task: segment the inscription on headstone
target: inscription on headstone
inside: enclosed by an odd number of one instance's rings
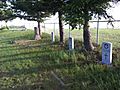
[[[69,38],[69,50],[73,50],[74,48],[74,38],[70,37]]]
[[[102,63],[105,64],[111,64],[112,62],[112,43],[108,42],[103,42],[102,45]]]

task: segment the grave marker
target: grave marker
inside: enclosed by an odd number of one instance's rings
[[[102,63],[105,64],[111,64],[112,62],[112,43],[108,42],[103,42],[102,45]]]
[[[52,43],[56,42],[55,41],[55,37],[54,32],[51,32],[52,39]]]
[[[74,48],[74,38],[70,37],[69,38],[69,50],[73,50]]]
[[[35,36],[34,37],[35,40],[40,40],[41,39],[38,28],[36,27],[34,27]]]

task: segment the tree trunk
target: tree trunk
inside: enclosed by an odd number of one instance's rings
[[[38,21],[37,20],[38,24],[38,27],[40,38],[42,34],[41,33],[40,22]]]
[[[62,19],[62,15],[60,11],[58,12],[59,24],[59,30],[60,38],[60,42],[62,45],[64,41],[63,38],[63,33],[64,35],[63,30],[63,26]]]
[[[91,41],[91,36],[89,27],[89,23],[88,20],[85,20],[85,22],[83,28],[83,35],[84,47],[87,51],[91,51],[95,48],[94,47]]]

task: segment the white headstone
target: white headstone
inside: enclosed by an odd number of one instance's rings
[[[54,32],[51,32],[52,42],[53,44],[55,41],[55,37]]]
[[[108,42],[103,42],[102,45],[102,63],[105,64],[111,64],[112,62],[112,43]]]
[[[70,37],[69,38],[69,50],[73,50],[74,48],[74,38]]]

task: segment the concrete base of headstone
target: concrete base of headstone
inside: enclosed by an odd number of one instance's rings
[[[40,40],[41,39],[40,35],[35,35],[34,39],[36,40]]]

